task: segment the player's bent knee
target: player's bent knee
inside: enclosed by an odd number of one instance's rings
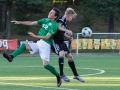
[[[74,58],[73,57],[71,54],[67,54],[66,57],[69,61],[70,60]]]
[[[45,60],[43,60],[43,66],[45,66],[49,64],[49,62]]]
[[[32,50],[30,45],[29,44],[25,44],[27,50]]]
[[[64,57],[65,55],[64,51],[60,51],[59,54],[59,56]]]
[[[23,50],[26,50],[26,46],[27,45],[23,44],[19,47]]]

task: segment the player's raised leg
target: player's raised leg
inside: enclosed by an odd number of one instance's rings
[[[24,52],[26,49],[31,50],[31,48],[29,44],[22,44],[19,48],[14,51],[11,55],[6,54],[8,53],[3,53],[3,57],[5,58],[10,62],[12,62],[13,58],[14,58]]]

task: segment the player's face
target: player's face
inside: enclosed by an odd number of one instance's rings
[[[55,13],[57,13],[53,10],[51,10],[48,15],[48,19],[49,18],[53,20],[56,18]]]
[[[67,15],[67,16],[66,20],[70,22],[71,20],[72,22],[73,16],[74,15]]]

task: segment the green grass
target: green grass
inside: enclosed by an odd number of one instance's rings
[[[67,60],[65,60],[65,66],[64,71],[66,76],[67,75],[70,79],[71,81],[68,83],[63,81],[61,87],[56,87],[56,78],[42,66],[42,62],[40,58],[38,56],[30,57],[32,56],[24,57],[22,56],[16,57],[12,63],[10,63],[6,60],[4,58],[0,57],[0,90],[119,90],[120,88],[120,56],[116,55],[98,55],[93,54],[89,55],[86,55],[74,56],[74,59],[76,64],[77,70],[79,74],[86,82],[84,83],[82,83],[76,80],[72,79],[73,74],[72,73],[67,63]],[[58,57],[56,56],[51,56],[51,59],[50,64],[54,66],[58,71],[58,63],[57,61]],[[98,73],[102,72],[99,70],[104,70],[105,72],[101,74]]]

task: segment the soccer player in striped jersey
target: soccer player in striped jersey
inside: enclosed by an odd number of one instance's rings
[[[53,41],[52,47],[51,47],[53,52],[57,54],[58,56],[59,54],[59,58],[58,61],[59,65],[60,75],[63,80],[67,82],[70,82],[70,79],[66,76],[65,75],[63,71],[64,65],[64,56],[68,59],[68,63],[73,73],[74,74],[73,79],[76,79],[82,82],[85,82],[78,74],[76,69],[72,54],[71,55],[70,51],[67,46],[64,42],[64,37],[70,40],[72,39],[72,31],[67,29],[67,21],[73,21],[71,20],[75,18],[77,14],[75,13],[74,9],[70,8],[67,8],[64,15],[58,18],[60,19],[57,20],[59,28],[57,29],[59,29],[55,35]]]
[[[36,38],[40,39],[35,43],[22,44],[21,46],[12,53],[12,55],[9,55],[5,53],[3,53],[3,57],[4,57],[10,62],[12,62],[13,58],[14,58],[25,51],[25,50],[29,50],[31,54],[38,53],[39,53],[40,56],[43,62],[43,65],[45,69],[49,70],[52,74],[56,76],[57,80],[57,84],[58,88],[60,86],[62,82],[61,78],[59,74],[54,67],[49,64],[50,55],[50,51],[53,37],[56,32],[57,32],[58,28],[58,24],[55,20],[59,17],[60,13],[60,10],[58,8],[53,8],[50,12],[49,11],[48,18],[44,18],[37,21],[10,21],[16,24],[29,25],[29,26],[36,25],[42,25],[42,26],[39,31],[38,34],[38,35],[33,34],[35,33],[29,32],[28,33],[29,35],[35,38]]]

